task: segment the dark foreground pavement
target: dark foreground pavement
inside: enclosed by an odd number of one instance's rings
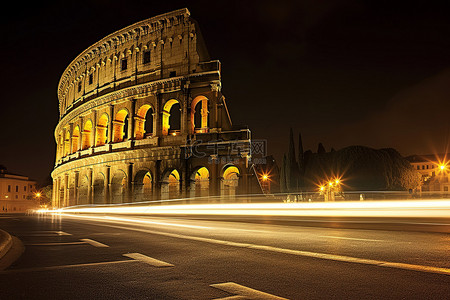
[[[450,249],[449,220],[411,220],[383,222],[379,221],[321,219],[307,220],[264,217],[256,218],[204,217],[194,220],[190,217],[174,216],[145,217],[131,216],[10,216],[0,216],[0,228],[20,238],[25,246],[25,252],[17,262],[0,274],[1,299],[215,299],[241,295],[230,299],[278,299],[274,296],[292,299],[450,299]]]

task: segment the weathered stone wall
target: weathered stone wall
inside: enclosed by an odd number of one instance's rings
[[[55,168],[52,174],[54,181],[54,205],[59,207],[73,205],[99,203],[117,203],[172,198],[189,197],[196,188],[209,189],[208,195],[229,194],[245,191],[246,177],[250,155],[250,133],[247,129],[231,131],[232,125],[224,97],[221,92],[220,61],[209,61],[197,24],[191,18],[186,8],[140,22],[113,33],[87,49],[70,64],[63,74],[59,85],[60,121],[55,130],[57,149]],[[222,175],[231,165],[237,168],[233,178],[223,182]],[[236,179],[236,185],[228,184]]]

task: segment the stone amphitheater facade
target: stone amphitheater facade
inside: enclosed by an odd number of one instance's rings
[[[191,17],[188,9],[180,9],[139,22],[110,34],[85,50],[72,61],[61,76],[58,88],[60,119],[54,133],[57,146],[55,167],[52,173],[53,183],[53,206],[60,207],[87,204],[101,204],[135,202],[198,196],[231,195],[247,192],[251,149],[251,135],[248,129],[233,128],[225,99],[221,91],[221,63],[217,60],[210,60],[197,23]]]

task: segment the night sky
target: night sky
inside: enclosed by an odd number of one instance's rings
[[[445,152],[449,141],[450,117],[450,6],[449,1],[340,1],[336,0],[272,1],[131,1],[100,1],[16,2],[1,11],[1,95],[0,126],[1,130],[0,161],[9,171],[29,176],[41,183],[48,177],[54,165],[55,147],[53,132],[58,120],[57,86],[62,73],[70,62],[82,51],[108,34],[139,21],[176,9],[187,7],[200,26],[212,59],[219,59],[222,64],[222,90],[226,98],[234,124],[249,125],[255,139],[268,139],[268,152],[279,159],[287,148],[289,126],[302,133],[305,149],[317,150],[317,144],[322,141],[327,151],[351,145],[362,145],[378,148],[393,147],[403,155]]]

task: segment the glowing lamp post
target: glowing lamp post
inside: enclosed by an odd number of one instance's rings
[[[320,193],[320,195],[323,195],[324,197],[324,201],[334,201],[335,199],[335,193],[340,191],[341,186],[340,185],[341,182],[340,179],[334,179],[336,180],[332,180],[328,181],[328,183],[324,185],[321,185],[319,189]]]
[[[270,193],[270,179],[268,174],[264,173],[261,177],[260,175],[261,187],[263,191],[263,193]]]

